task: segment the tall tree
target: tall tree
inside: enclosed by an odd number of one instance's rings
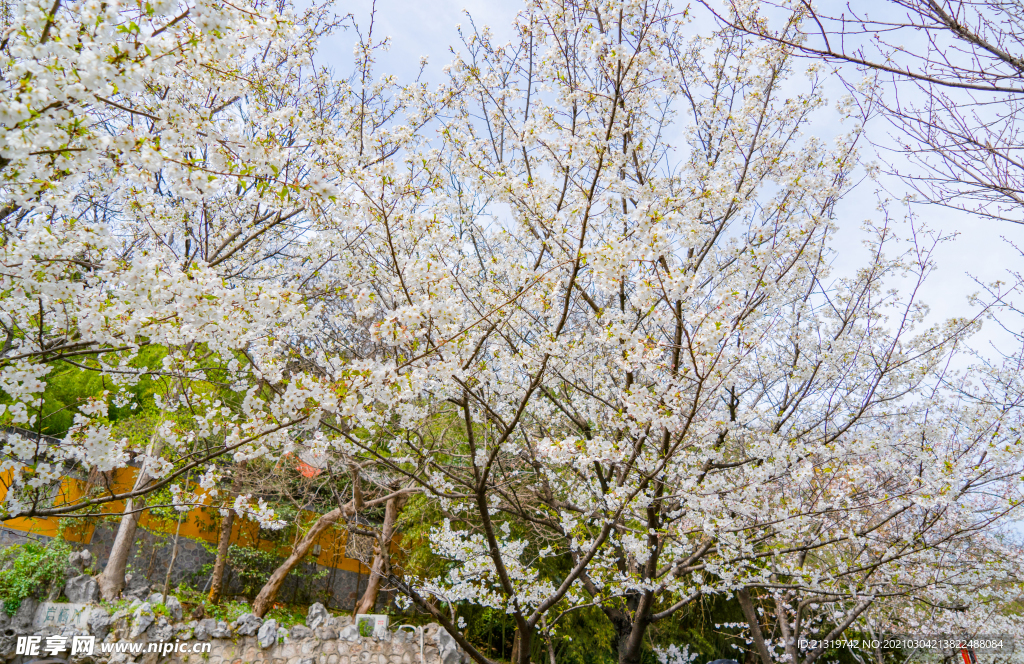
[[[249,455],[284,444],[290,427],[318,416],[313,403],[336,395],[310,379],[303,385],[280,375],[281,391],[265,394],[256,388],[263,373],[278,374],[274,336],[307,314],[305,304],[286,283],[302,271],[285,267],[282,249],[303,233],[302,212],[331,202],[309,144],[318,126],[305,123],[300,137],[288,121],[298,94],[324,93],[323,86],[302,84],[301,66],[312,40],[332,26],[319,8],[299,18],[302,28],[267,5],[206,7],[174,2],[81,8],[57,2],[21,2],[0,46],[4,65],[0,161],[2,349],[0,353],[0,423],[30,429],[41,427],[48,376],[56,366],[101,376],[105,389],[72,405],[76,421],[59,444],[39,444],[12,432],[0,452],[11,475],[0,517],[62,515],[116,500],[133,501],[190,473],[216,472],[208,463],[223,454]],[[186,409],[197,424],[194,433],[176,431],[171,421],[157,423],[160,452],[132,448],[129,440],[113,437],[107,411],[111,404],[170,412]],[[126,467],[133,452],[146,468],[133,489],[52,502],[53,487],[64,469],[75,464],[99,473]],[[162,377],[179,387],[162,401],[138,405],[124,388],[145,377]],[[142,348],[164,348],[163,363],[152,366],[138,357]],[[197,451],[185,443],[197,437],[206,441]]]
[[[809,592],[833,593],[838,601],[817,603],[849,617],[829,626],[842,632],[877,609],[855,590],[854,573],[835,575],[819,557],[843,560],[852,539],[865,563],[892,581],[911,558],[936,564],[981,531],[1014,514],[1020,489],[1009,479],[1023,461],[1018,447],[997,462],[991,455],[1010,438],[996,437],[975,467],[949,437],[960,417],[975,417],[960,403],[938,424],[913,429],[908,423],[952,398],[946,367],[959,358],[978,320],[957,320],[926,327],[920,287],[931,271],[934,239],[908,222],[885,221],[867,228],[868,249],[856,274],[834,273],[835,202],[850,189],[863,117],[854,103],[843,107],[854,129],[831,146],[800,134],[823,101],[814,72],[804,94],[791,93],[793,58],[787,43],[764,43],[730,27],[703,38],[686,39],[685,15],[664,4],[536,1],[523,9],[511,44],[497,44],[486,29],[468,31],[451,71],[450,98],[435,140],[410,147],[402,169],[353,174],[350,227],[364,233],[336,263],[350,299],[330,310],[325,329],[348,327],[361,372],[346,376],[352,447],[421,485],[448,518],[432,532],[432,547],[454,563],[444,578],[394,580],[405,594],[437,618],[479,663],[492,661],[466,638],[457,617],[426,600],[465,601],[504,612],[515,621],[517,664],[530,660],[540,631],[581,606],[598,605],[614,627],[620,662],[639,662],[649,629],[703,594],[742,590],[760,602],[760,589],[779,586],[783,603],[807,600]],[[926,509],[940,486],[976,487],[985,476],[997,477],[1002,505],[994,522],[970,506],[981,497],[967,490],[934,522]],[[929,588],[912,584],[900,592],[909,606],[934,601]],[[890,474],[863,470],[896,459],[919,459]],[[885,548],[911,531],[921,539],[895,556]],[[1021,415],[1013,401],[996,419],[1009,425]],[[822,629],[825,611],[798,627]],[[947,581],[978,562],[964,557]],[[900,296],[890,285],[907,279],[913,286]],[[948,548],[927,536],[934,531],[949,535]]]

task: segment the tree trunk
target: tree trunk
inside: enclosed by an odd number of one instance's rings
[[[549,660],[549,664],[557,664],[556,659],[555,649],[552,632],[548,629],[544,615],[541,615],[541,625],[546,635],[546,642],[547,652]]]
[[[650,611],[653,597],[649,594],[642,595],[637,591],[629,591],[624,596],[625,606],[618,608],[611,606],[605,606],[602,610],[614,629],[617,664],[638,664],[641,660],[642,643],[647,627],[650,623]]]
[[[335,509],[321,516],[303,538],[294,548],[290,556],[274,571],[253,602],[253,613],[257,616],[262,618],[271,608],[286,577],[292,570],[305,556],[315,541],[323,531],[336,523],[343,515],[347,515],[354,511],[352,501],[343,507]]]
[[[617,630],[617,656],[619,664],[641,664],[642,642],[646,629],[647,623],[643,616],[638,616],[634,621],[627,620],[622,622]]]
[[[97,577],[101,598],[108,601],[116,600],[125,584],[125,572],[135,538],[137,528],[142,511],[136,511],[137,506],[144,508],[144,500],[130,498],[126,500],[124,512],[119,524],[107,563],[102,573]],[[147,457],[156,457],[161,453],[164,443],[163,438],[154,430],[147,451]],[[153,481],[144,462],[133,486],[133,492],[143,489]]]
[[[179,549],[179,543],[180,529],[184,514],[180,513],[178,519],[174,538],[171,558],[168,567],[165,579],[165,583],[163,589],[164,604],[166,604],[168,599],[170,583],[174,566]]]
[[[517,628],[514,638],[512,664],[530,664],[532,644],[533,629],[521,630]]]
[[[397,518],[406,500],[405,496],[396,496],[387,501],[380,539],[377,544],[367,586],[361,598],[356,605],[354,615],[373,613],[376,605],[382,580],[390,567],[390,550]]]
[[[223,581],[235,514],[229,503],[226,514],[222,519],[218,542],[218,547],[211,579],[211,586],[208,598],[212,604],[218,604],[221,598],[223,587]],[[238,495],[241,484],[241,473],[245,469],[247,462],[243,461],[238,464],[232,481],[231,490],[228,503]]]
[[[104,600],[113,601],[117,598],[124,586],[124,580],[127,563],[132,547],[140,514],[134,511],[135,500],[127,499],[125,506],[125,514],[120,520],[118,528],[107,563],[103,571],[97,578],[101,596]]]
[[[386,503],[392,499],[407,494],[405,490],[396,492],[368,502],[364,504],[357,470],[353,468],[353,499],[344,505],[321,516],[302,539],[295,546],[291,554],[272,574],[253,602],[253,614],[262,618],[271,608],[286,577],[305,556],[321,533],[344,517],[352,516],[364,507],[371,507],[381,503]]]
[[[756,650],[763,664],[771,664],[772,660],[762,634],[756,610],[752,602],[747,588],[742,588],[736,591],[736,596],[742,609],[751,631],[751,636],[756,648]]]
[[[211,603],[218,604],[221,598],[224,574],[235,514],[233,509],[229,509],[227,515],[223,516],[219,535],[218,546],[212,575],[211,586],[208,598]]]
[[[520,662],[521,644],[520,633],[518,629],[515,629],[513,637],[513,643],[510,662]]]

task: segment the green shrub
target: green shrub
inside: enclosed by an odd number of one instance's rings
[[[251,607],[248,603],[224,599],[218,604],[214,604],[209,601],[206,593],[184,585],[180,585],[172,592],[182,604],[185,613],[190,615],[194,610],[201,607],[203,616],[225,621],[229,623],[244,613],[251,612]]]
[[[308,607],[302,607],[277,604],[269,611],[265,617],[267,619],[275,619],[280,627],[289,628],[295,625],[304,625],[307,617]]]
[[[241,594],[252,600],[270,577],[273,572],[283,561],[282,557],[268,551],[231,544],[228,551],[228,563],[237,576],[241,586]]]
[[[361,637],[369,637],[373,635],[374,627],[374,621],[371,619],[363,619],[358,621],[358,631]]]
[[[68,565],[68,557],[73,549],[59,536],[44,544],[33,542],[12,546],[0,552],[0,598],[3,598],[3,608],[9,616],[15,614],[25,598],[42,596],[55,586],[61,587],[65,580],[65,571]]]

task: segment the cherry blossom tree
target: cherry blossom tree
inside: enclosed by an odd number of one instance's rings
[[[795,627],[844,631],[874,608],[850,561],[908,579],[1014,512],[1021,457],[1016,445],[996,463],[971,465],[986,433],[974,431],[960,449],[947,438],[971,411],[961,403],[937,416],[942,425],[910,426],[948,397],[945,369],[962,351],[978,319],[927,325],[919,288],[933,267],[928,235],[910,223],[870,226],[863,268],[847,278],[832,272],[834,203],[850,189],[862,117],[846,102],[852,132],[832,146],[800,134],[823,101],[812,69],[806,94],[785,95],[793,63],[786,45],[760,43],[730,29],[706,38],[685,38],[685,15],[664,4],[533,2],[520,15],[513,44],[496,44],[487,29],[466,30],[463,52],[451,66],[451,108],[439,120],[439,138],[404,157],[404,168],[354,181],[346,193],[360,240],[345,257],[351,304],[338,306],[334,326],[354,314],[366,327],[347,388],[346,413],[358,427],[342,435],[354,452],[369,455],[420,483],[449,518],[435,530],[432,545],[455,564],[445,579],[392,580],[450,631],[478,662],[489,661],[462,634],[458,617],[427,602],[426,595],[504,610],[515,619],[518,636],[512,659],[525,664],[540,632],[550,639],[561,615],[584,606],[599,606],[615,628],[620,662],[637,662],[647,628],[703,594],[777,590],[783,604],[826,593],[836,601],[813,600],[820,615]],[[971,490],[950,498],[958,509],[932,507],[942,484],[971,487],[998,466],[1002,509],[970,518]],[[933,601],[936,588],[893,581],[908,603]],[[815,580],[803,582],[792,566],[804,565]],[[895,281],[910,283],[907,296],[890,291]],[[1016,428],[1015,405],[999,416]],[[912,531],[915,545],[891,550]]]
[[[564,615],[586,606],[599,608],[614,629],[619,661],[638,663],[648,630],[705,594],[736,595],[760,658],[815,662],[823,653],[797,651],[800,636],[835,636],[849,629],[895,629],[931,615],[951,624],[1005,608],[1019,588],[1020,550],[998,533],[1021,503],[1019,348],[994,367],[969,347],[984,317],[1005,315],[1016,289],[996,287],[979,317],[930,324],[920,295],[940,240],[882,200],[865,211],[865,250],[838,246],[836,212],[861,173],[857,150],[867,112],[846,97],[837,105],[849,131],[830,143],[807,134],[824,106],[819,69],[798,70],[788,40],[761,41],[734,27],[691,37],[688,12],[664,2],[529,0],[507,45],[472,24],[438,88],[375,75],[374,54],[387,43],[360,31],[354,75],[340,82],[316,63],[316,40],[337,25],[322,8],[296,16],[270,5],[23,5],[4,44],[2,288],[4,424],[34,428],[48,376],[57,364],[101,373],[115,389],[149,375],[163,379],[159,421],[142,451],[112,437],[105,394],[78,405],[75,425],[58,445],[9,434],[2,468],[13,476],[3,515],[61,515],[113,500],[137,500],[195,470],[208,494],[218,489],[218,460],[272,459],[309,445],[360,475],[386,478],[369,501],[355,488],[311,528],[257,598],[257,614],[270,608],[281,582],[323,529],[353,517],[370,502],[395,510],[406,495],[421,492],[443,516],[429,544],[453,566],[438,578],[404,577],[382,559],[376,573],[437,619],[480,664],[491,661],[467,639],[456,608],[463,601],[507,612],[516,624],[515,664],[527,664],[540,641],[559,638]],[[48,493],[70,463],[101,471],[127,467],[134,451],[140,469],[134,489],[60,504]],[[270,506],[238,494],[233,509],[275,525]],[[840,274],[831,266],[839,250],[858,256],[858,270]],[[181,508],[206,500],[197,490],[176,488]],[[124,570],[112,567],[103,593],[116,595]],[[162,348],[160,367],[143,366],[140,351]],[[392,517],[378,535],[383,551],[395,525]],[[131,518],[118,538],[131,546]]]
[[[2,517],[73,515],[105,503],[126,500],[113,554],[101,580],[105,597],[119,592],[143,497],[170,484],[181,510],[216,498],[220,457],[231,454],[235,461],[290,453],[337,403],[336,383],[346,362],[308,362],[305,332],[337,285],[323,269],[348,241],[337,229],[336,186],[348,173],[386,162],[430,115],[417,91],[407,95],[391,78],[376,83],[365,78],[379,44],[366,41],[356,60],[362,76],[340,81],[313,60],[318,40],[342,25],[326,6],[297,13],[279,4],[29,2],[18,5],[0,46],[5,61],[0,160],[3,233],[1,254],[4,345],[0,354],[0,423],[18,428],[6,433],[1,470],[9,477]],[[102,376],[107,389],[74,405],[75,423],[59,443],[23,432],[41,428],[48,374],[66,365]],[[116,491],[108,484],[85,496],[54,495],[62,474],[72,468],[104,476],[131,464],[140,468],[131,491]],[[155,407],[160,416],[148,441],[142,444],[112,435],[109,406]],[[243,495],[234,497],[232,509],[272,527],[277,523],[269,506]],[[135,404],[126,389],[144,379],[163,382],[154,404]],[[200,476],[199,491],[175,485],[194,471]],[[156,365],[139,355],[156,349]]]
[[[0,158],[3,203],[2,288],[4,345],[0,365],[3,423],[26,429],[38,427],[49,372],[64,365],[101,374],[110,389],[76,405],[75,425],[57,445],[14,432],[6,434],[2,470],[10,476],[3,517],[71,514],[113,500],[127,500],[110,565],[101,578],[105,597],[118,593],[138,516],[140,498],[196,470],[208,501],[217,484],[216,457],[233,452],[237,460],[291,447],[291,426],[315,426],[322,404],[330,410],[337,397],[318,380],[283,372],[276,338],[301,329],[310,307],[287,281],[300,275],[288,250],[307,231],[310,214],[331,203],[316,144],[329,120],[296,122],[331,93],[322,73],[302,70],[317,39],[337,23],[321,9],[296,18],[268,5],[26,2],[19,5],[3,41],[4,72]],[[131,401],[124,388],[144,378],[162,377],[167,387],[155,405],[162,416],[144,450],[111,435],[107,406]],[[70,465],[100,473],[127,466],[133,457],[140,468],[133,490],[54,500],[53,487]],[[235,508],[272,526],[271,510],[241,499]],[[156,367],[139,360],[141,349],[162,348]],[[174,414],[188,411],[188,427],[175,426]]]

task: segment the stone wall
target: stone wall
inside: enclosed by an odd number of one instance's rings
[[[23,544],[29,541],[37,541],[44,542],[51,538],[40,535],[12,529],[0,526],[0,549],[4,549],[10,546]]]
[[[424,629],[424,645],[421,657],[418,632],[399,631],[390,633],[387,639],[357,637],[350,639],[321,639],[314,636],[297,640],[285,638],[279,643],[267,648],[262,648],[257,637],[244,637],[236,641],[214,640],[209,654],[172,654],[165,661],[169,664],[241,664],[254,663],[277,664],[443,664],[436,625],[431,625]]]
[[[333,616],[320,604],[311,605],[305,625],[281,627],[273,620],[265,621],[251,614],[242,615],[230,624],[212,619],[185,621],[180,603],[172,596],[165,604],[161,595],[153,594],[146,602],[138,601],[112,615],[96,603],[59,603],[24,600],[16,616],[10,617],[0,611],[0,664],[30,664],[42,655],[48,661],[75,664],[246,664],[252,662],[271,664],[464,664],[469,661],[451,637],[435,623],[419,627],[401,626],[386,629],[382,622],[371,636],[363,637],[349,616]],[[69,648],[51,658],[42,653],[17,654],[18,636],[63,637],[69,644],[75,636],[92,636],[96,640],[92,652],[71,656]],[[150,653],[150,644],[162,644]]]
[[[280,601],[301,604],[320,602],[331,609],[344,610],[352,609],[366,587],[368,576],[364,574],[303,562],[286,579],[278,595]],[[139,528],[128,564],[129,573],[142,575],[147,581],[147,586],[154,585],[163,586],[173,548],[173,537]],[[210,576],[209,571],[216,556],[199,541],[181,537],[171,576],[172,588],[183,582],[201,591],[207,590]],[[102,569],[108,558],[116,532],[113,523],[101,522],[96,526],[89,544],[85,546],[72,544],[76,549],[83,548],[91,552],[97,570]],[[48,537],[0,527],[0,549],[30,540],[47,541]],[[225,595],[229,597],[241,593],[241,585],[229,567],[225,574]],[[378,606],[385,606],[393,597],[385,590],[379,595]]]

